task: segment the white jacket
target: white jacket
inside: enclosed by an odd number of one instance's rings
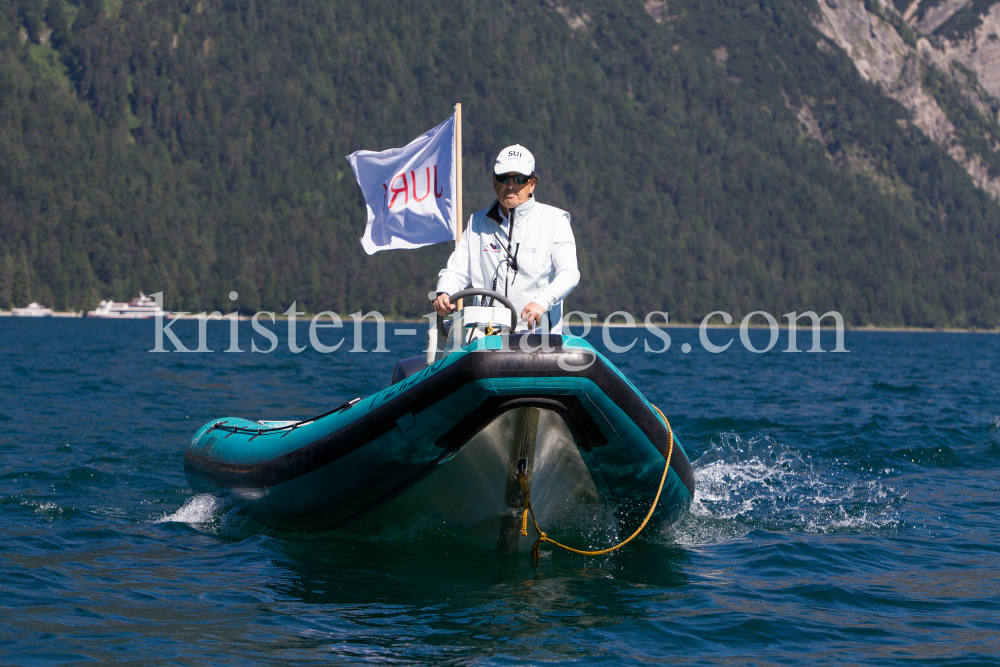
[[[440,273],[436,291],[452,294],[470,285],[475,288],[494,289],[508,297],[516,308],[518,318],[525,306],[534,301],[547,310],[549,331],[560,334],[564,299],[578,284],[580,277],[577,261],[575,240],[570,225],[570,214],[557,208],[536,202],[533,195],[528,201],[513,210],[513,240],[509,239],[509,223],[496,200],[490,208],[473,213],[457,247]],[[518,330],[526,330],[526,325],[519,321]],[[510,266],[516,258],[517,272]],[[511,262],[504,262],[508,257],[508,248]]]

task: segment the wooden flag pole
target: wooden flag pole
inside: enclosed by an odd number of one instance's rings
[[[456,171],[456,191],[455,195],[456,201],[455,205],[456,215],[456,249],[462,238],[463,217],[462,176],[463,178],[462,163],[462,124],[461,103],[455,103],[455,115]],[[461,298],[457,304],[457,309],[461,310],[463,306]]]

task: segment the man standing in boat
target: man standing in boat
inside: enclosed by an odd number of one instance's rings
[[[491,206],[473,214],[457,247],[440,273],[433,306],[439,316],[445,316],[456,309],[449,296],[469,286],[497,291],[506,296],[520,312],[519,331],[538,326],[560,334],[564,299],[578,284],[580,277],[576,254],[576,247],[568,212],[536,202],[533,193],[538,182],[533,155],[523,146],[513,145],[501,150],[494,167],[493,184],[497,197]]]

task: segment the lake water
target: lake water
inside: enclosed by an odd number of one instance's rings
[[[545,550],[536,568],[526,554],[505,558],[429,530],[350,539],[335,533],[300,536],[261,528],[223,498],[192,495],[183,472],[183,452],[197,426],[215,417],[305,418],[385,387],[397,358],[419,353],[423,335],[387,335],[389,354],[289,353],[283,332],[274,354],[226,354],[229,324],[209,324],[209,354],[153,354],[153,323],[1,318],[0,340],[0,662],[11,664],[98,662],[210,664],[350,662],[518,664],[568,660],[589,664],[673,662],[783,664],[1000,664],[1000,335],[847,332],[847,354],[784,354],[785,334],[772,352],[756,355],[743,349],[737,331],[712,331],[713,340],[737,339],[726,353],[710,354],[699,344],[697,329],[671,329],[673,344],[665,354],[644,353],[642,340],[628,353],[609,356],[670,419],[694,463],[698,490],[690,515],[673,531],[646,536],[618,553],[596,559]],[[195,323],[180,323],[183,340],[194,342]],[[365,347],[375,348],[374,327],[365,327]],[[766,331],[752,331],[757,347],[766,345]],[[624,342],[636,332],[618,329],[611,336]],[[243,324],[242,347],[249,348],[250,326]],[[299,326],[298,342],[308,341],[308,327]],[[599,329],[587,338],[603,349]]]

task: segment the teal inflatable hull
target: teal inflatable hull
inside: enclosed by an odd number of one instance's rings
[[[530,481],[532,504],[543,526],[558,523],[581,507],[611,507],[626,531],[643,519],[659,486],[670,442],[669,430],[654,408],[610,361],[582,339],[569,336],[527,334],[507,336],[487,336],[427,367],[415,359],[398,366],[391,387],[305,422],[257,422],[233,417],[213,420],[197,431],[185,455],[185,473],[194,492],[232,495],[262,524],[286,530],[320,530],[430,519],[464,527],[480,526],[495,540],[499,523],[508,534],[524,507],[517,484],[518,466]],[[688,457],[674,433],[670,467],[652,522],[653,528],[676,523],[688,509],[694,493],[694,477]]]

